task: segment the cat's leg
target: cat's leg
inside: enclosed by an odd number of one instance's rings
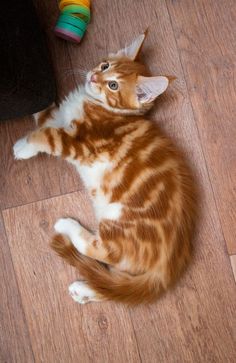
[[[59,220],[56,224],[56,230],[61,232],[54,237],[51,244],[52,249],[60,256],[66,260],[69,264],[74,265],[74,260],[76,257],[76,252],[74,252],[75,248],[71,240],[68,236],[73,237],[74,243],[76,238],[76,245],[78,239],[76,230],[78,222],[72,220],[72,225],[69,226],[69,221],[66,226],[65,220]],[[69,286],[69,293],[73,299],[77,302],[81,304],[87,303],[91,301],[101,301],[106,299],[100,295],[91,288],[86,282],[82,281],[76,281]],[[89,234],[93,235],[85,229],[87,238],[89,238]],[[66,233],[68,226],[70,229],[70,233]],[[94,235],[91,239],[94,239]]]
[[[72,134],[68,131],[63,129],[59,129],[49,127],[45,128],[37,129],[27,136],[17,141],[13,147],[14,155],[16,159],[27,159],[32,157],[36,155],[40,152],[45,152],[57,156],[61,155],[62,153],[68,156],[70,155],[69,145],[73,142],[73,138]],[[66,145],[66,150],[64,149]]]
[[[73,121],[74,120],[65,120],[65,113],[63,112],[63,108],[58,107],[54,102],[50,107],[33,115],[37,126],[40,128],[43,127],[64,128],[70,130],[74,128]]]
[[[56,121],[53,114],[56,109],[58,108],[54,102],[52,105],[51,105],[47,108],[41,111],[34,114],[33,116],[37,126],[39,127],[46,126],[49,122],[51,123],[55,123]]]
[[[57,232],[64,235],[68,236],[75,248],[82,254],[107,264],[111,264],[107,248],[104,245],[101,239],[97,237],[82,226],[75,220],[70,218],[60,218],[56,223],[54,227]]]
[[[62,218],[57,221],[54,227],[57,232],[68,237],[76,249],[82,254],[105,263],[109,263],[107,256],[107,251],[93,234],[83,227],[76,221],[70,218]],[[92,301],[99,301],[104,300],[97,295],[95,291],[88,286],[85,282],[81,281],[76,281],[69,286],[69,293],[73,299],[77,302],[81,304],[85,304]],[[63,236],[62,239],[63,242]]]

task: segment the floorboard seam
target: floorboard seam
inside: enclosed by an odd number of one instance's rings
[[[1,208],[0,210],[3,212],[13,209],[14,209],[30,205],[37,203],[42,202],[56,198],[58,198],[62,196],[65,196],[80,192],[82,192],[86,189],[78,189],[73,191],[60,194],[57,194],[53,196],[46,198],[40,199],[33,201],[22,204],[6,207]]]
[[[141,363],[143,362],[142,360],[140,351],[137,337],[133,322],[133,320],[130,310],[129,313],[130,319],[132,326],[133,330],[136,343],[138,353],[139,357]]]

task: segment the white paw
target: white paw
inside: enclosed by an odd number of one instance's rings
[[[58,233],[65,234],[69,236],[70,236],[75,233],[77,234],[80,233],[81,229],[81,227],[79,223],[73,219],[71,218],[61,218],[55,223],[54,228]]]
[[[81,304],[85,304],[91,301],[96,301],[96,295],[94,291],[86,285],[87,284],[81,281],[77,281],[75,282],[69,286],[69,293],[74,300],[75,301]]]
[[[23,137],[25,138],[20,139],[14,144],[13,149],[15,159],[27,159],[37,155],[38,151],[36,146],[33,144],[28,143],[27,138],[28,137]]]

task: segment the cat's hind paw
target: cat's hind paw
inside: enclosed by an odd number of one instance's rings
[[[76,281],[69,286],[69,293],[73,299],[75,301],[81,304],[85,304],[92,301],[96,301],[100,300],[96,298],[96,293],[84,282],[80,281]]]

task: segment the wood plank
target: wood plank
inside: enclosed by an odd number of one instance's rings
[[[109,303],[81,305],[76,304],[69,296],[67,291],[68,285],[78,278],[76,272],[68,266],[49,249],[48,242],[53,231],[52,227],[58,217],[65,216],[75,216],[86,226],[94,227],[94,219],[86,196],[79,192],[7,210],[3,212],[5,224],[13,259],[15,270],[17,274],[24,308],[29,329],[36,362],[89,362],[93,361],[100,362],[140,362],[133,329],[128,310],[120,305]]]
[[[19,161],[14,160],[12,149],[14,142],[21,137],[34,128],[34,122],[29,118],[24,118],[0,123],[0,152],[1,156],[0,179],[0,188],[1,192],[0,207],[5,208],[25,204],[30,202],[47,198],[53,196],[76,190],[83,189],[83,185],[73,167],[63,161],[43,154],[29,160]]]
[[[219,1],[211,0],[207,1],[201,0],[189,2],[188,0],[175,1],[167,0],[168,8],[170,13],[176,39],[185,75],[202,145],[205,155],[223,230],[227,245],[229,254],[236,254],[236,191],[235,187],[236,173],[236,151],[235,142],[236,132],[235,113],[236,90],[234,79],[236,60],[236,2],[232,0]]]
[[[167,9],[163,1],[136,1],[134,8],[129,1],[109,2],[100,0],[94,3],[93,17],[93,23],[82,46],[85,54],[89,53],[89,63],[96,63],[96,58],[118,48],[150,24],[149,35],[143,51],[144,57],[154,74],[175,74],[178,79],[164,96],[160,98],[152,118],[183,148],[195,170],[196,177],[199,182],[202,196],[201,205],[201,220],[195,238],[195,257],[191,267],[176,288],[153,306],[147,307],[141,307],[131,310],[131,314],[139,347],[142,362],[164,361],[173,362],[202,362],[203,356],[205,361],[230,362],[235,360],[235,323],[236,293],[228,256],[225,252],[224,241],[221,231],[219,218],[214,200],[195,121],[183,74]],[[76,65],[76,51],[72,56],[72,63]],[[106,22],[103,16],[103,8],[106,8]],[[96,29],[96,38],[92,40],[92,36]],[[93,43],[93,50],[89,49]]]
[[[0,292],[1,296],[0,303],[0,362],[4,363],[5,362],[9,363],[18,362],[34,362],[34,357],[32,351],[30,339],[22,305],[21,298],[12,262],[11,255],[7,239],[5,233],[1,213],[0,215]]]

